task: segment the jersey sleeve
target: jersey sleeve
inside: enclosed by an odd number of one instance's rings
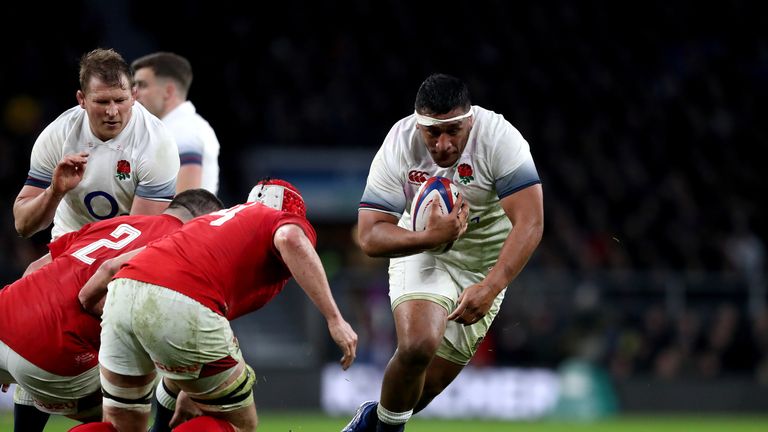
[[[283,211],[277,220],[273,228],[272,233],[273,237],[278,228],[287,224],[294,224],[299,226],[304,232],[314,247],[316,244],[317,239],[316,232],[307,219]]]
[[[496,142],[490,158],[492,171],[496,180],[496,190],[500,199],[512,194],[531,185],[540,183],[540,179],[530,151],[530,147],[528,143],[522,136],[518,130],[500,116],[498,124],[493,132]]]
[[[181,166],[191,164],[198,165],[202,165],[203,161],[204,145],[203,141],[197,135],[184,133],[182,134],[176,134],[176,141],[178,148],[180,163]]]
[[[372,161],[363,195],[358,210],[373,210],[388,213],[398,218],[402,216],[406,206],[406,198],[403,188],[402,180],[398,174],[403,163],[400,159],[401,150],[407,143],[398,142],[403,139],[399,133],[402,121],[393,127],[379,150]]]
[[[56,238],[48,244],[48,248],[51,254],[51,258],[54,259],[56,258],[66,251],[79,235],[80,232],[87,230],[90,224],[86,224],[81,230],[66,233]]]
[[[153,140],[142,155],[142,160],[139,166],[139,183],[136,189],[136,195],[143,198],[155,200],[171,200],[175,194],[176,180],[180,166],[178,148],[175,141],[164,126],[159,126],[154,135]]]
[[[46,188],[50,185],[54,171],[58,163],[62,156],[62,146],[63,140],[57,132],[56,122],[48,125],[38,137],[32,149],[30,160],[30,168],[25,184],[31,186],[42,188]]]

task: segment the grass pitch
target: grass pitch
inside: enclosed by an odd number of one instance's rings
[[[479,420],[446,420],[414,418],[408,423],[407,432],[763,432],[768,431],[768,416],[748,415],[670,415],[648,416],[626,415],[594,422],[567,422],[557,421],[511,422]],[[257,432],[338,432],[349,419],[329,417],[319,413],[275,412],[263,412],[260,416],[260,425]],[[62,417],[52,416],[44,432],[65,432],[77,423]],[[11,413],[1,412],[0,417],[0,431],[13,431]]]

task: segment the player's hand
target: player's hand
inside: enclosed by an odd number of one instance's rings
[[[192,419],[193,418],[203,415],[203,413],[200,409],[191,399],[185,391],[180,391],[176,401],[176,408],[173,416],[169,424],[172,429],[178,426],[182,423]]]
[[[351,366],[355,359],[356,355],[356,349],[358,340],[358,336],[347,322],[342,319],[331,321],[328,322],[328,328],[332,338],[343,353],[340,363],[343,369],[346,370]]]
[[[446,318],[464,325],[470,325],[475,323],[482,319],[489,311],[497,294],[488,286],[483,281],[467,288],[459,295],[457,308]]]
[[[435,199],[430,204],[432,207],[426,225],[426,229],[434,234],[436,240],[439,240],[435,246],[455,241],[466,232],[468,224],[468,206],[464,201],[462,196],[458,194],[458,197],[451,212],[447,214],[441,214],[439,201]]]
[[[81,153],[65,155],[58,163],[54,171],[51,184],[52,191],[58,196],[62,196],[77,186],[82,180],[87,162],[88,153],[84,152],[79,152]]]

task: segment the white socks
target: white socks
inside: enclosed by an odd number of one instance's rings
[[[405,412],[394,412],[390,411],[385,408],[379,402],[377,409],[377,414],[379,419],[384,423],[392,425],[397,425],[406,423],[413,413],[413,409]]]

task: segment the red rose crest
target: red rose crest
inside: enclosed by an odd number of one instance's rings
[[[460,183],[467,185],[470,181],[474,180],[472,167],[469,164],[463,163],[457,167],[458,174],[460,178]]]
[[[130,179],[131,169],[130,163],[126,160],[121,160],[117,162],[116,172],[116,176],[119,180],[123,180]]]

